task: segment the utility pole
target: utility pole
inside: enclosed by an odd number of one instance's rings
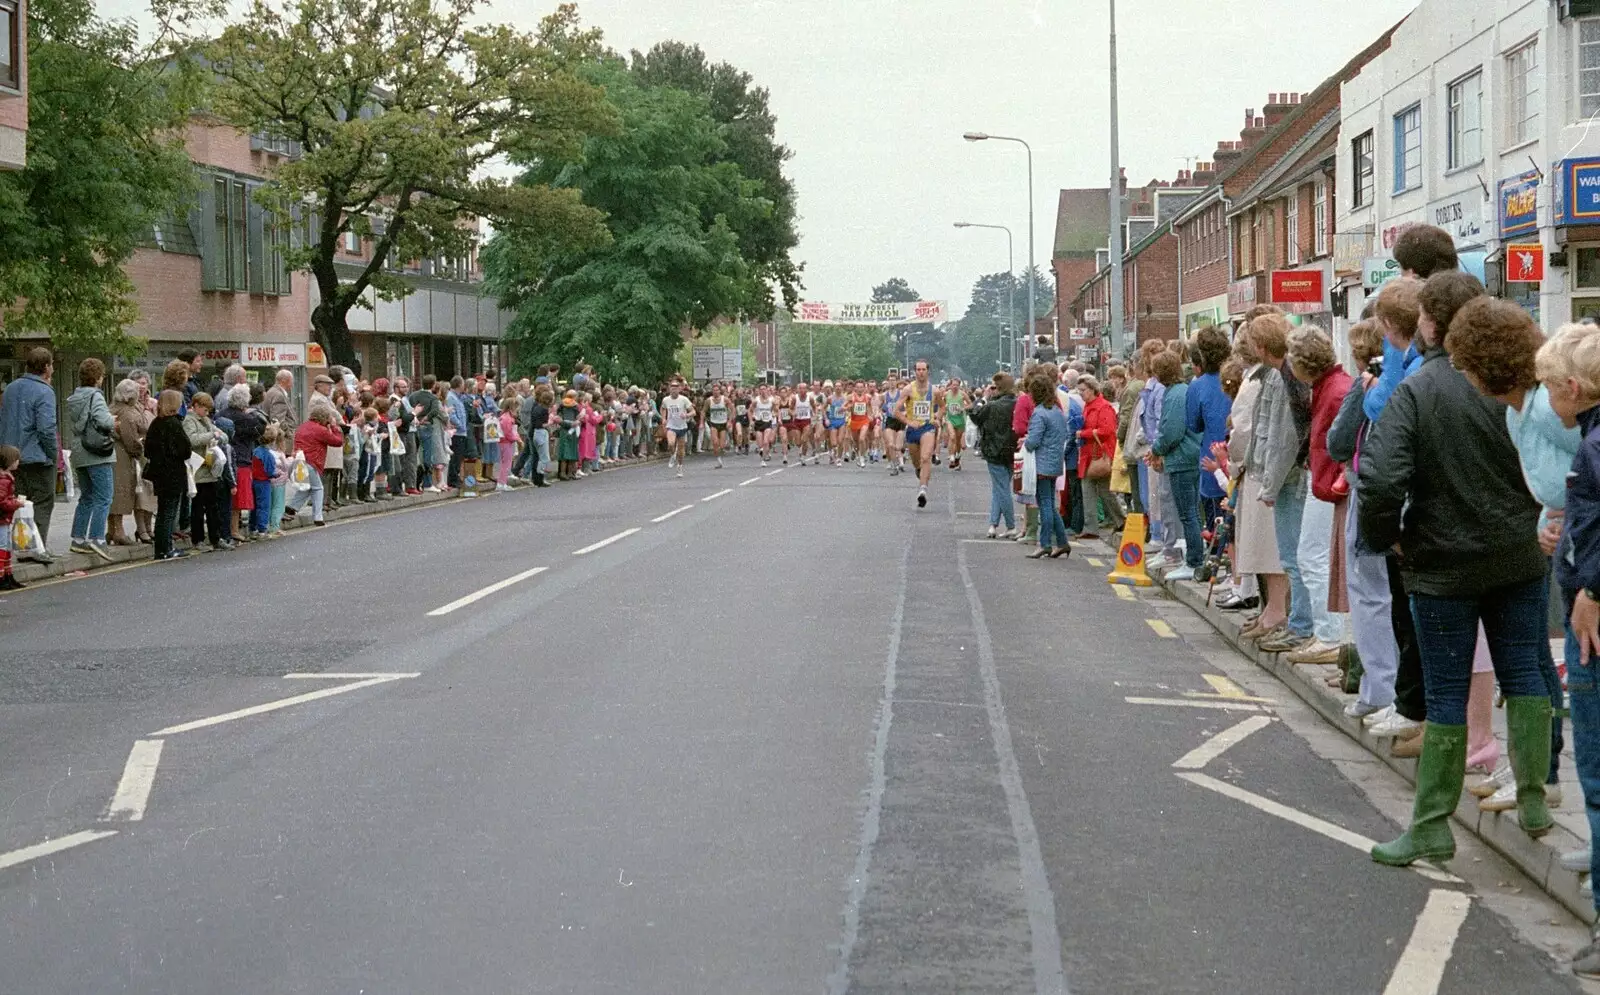
[[[1124,349],[1123,220],[1122,171],[1120,166],[1116,19],[1115,0],[1109,0],[1110,6],[1110,147],[1111,163],[1109,193],[1110,249],[1109,323],[1111,362],[1121,361]]]

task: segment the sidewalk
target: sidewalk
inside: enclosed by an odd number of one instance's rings
[[[1562,805],[1552,808],[1557,828],[1541,839],[1531,839],[1521,830],[1514,810],[1506,813],[1481,813],[1477,798],[1465,792],[1455,814],[1456,823],[1510,861],[1551,896],[1587,923],[1596,920],[1593,900],[1579,892],[1580,876],[1559,866],[1560,854],[1587,846],[1589,833],[1581,786],[1577,783],[1570,732],[1562,756],[1560,779],[1563,796]],[[1225,612],[1207,605],[1208,586],[1191,582],[1167,582],[1159,568],[1150,572],[1157,585],[1206,621],[1241,654],[1276,677],[1322,717],[1414,785],[1417,761],[1389,756],[1390,740],[1367,735],[1359,720],[1343,716],[1343,707],[1354,698],[1327,686],[1324,679],[1337,673],[1337,666],[1290,665],[1285,654],[1261,652],[1252,642],[1240,642],[1239,632],[1244,620],[1239,613]],[[1504,709],[1496,708],[1494,721],[1503,756],[1509,756],[1504,727]],[[1106,546],[1111,562],[1115,562],[1115,547]]]

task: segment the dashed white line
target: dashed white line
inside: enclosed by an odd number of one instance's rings
[[[1259,712],[1263,710],[1260,706],[1242,702],[1159,698],[1145,697],[1126,697],[1125,702],[1135,704],[1220,710],[1230,711]]]
[[[386,679],[396,679],[415,678],[420,676],[419,672],[405,673],[383,672],[294,672],[283,675],[285,679],[317,679],[340,680],[364,680],[377,678]]]
[[[4,869],[57,853],[117,834],[116,830],[100,830],[98,831],[82,831],[9,852],[0,855],[0,870]]]
[[[786,467],[780,467],[769,472],[764,475],[767,477],[771,477],[783,472]]]
[[[157,739],[142,739],[135,741],[126,762],[124,770],[105,817],[109,820],[139,821],[143,818],[159,764],[165,740]]]
[[[759,475],[741,482],[738,486],[740,487],[744,487],[760,481],[762,478]]]
[[[1227,750],[1241,741],[1271,724],[1272,720],[1269,716],[1259,715],[1247,719],[1217,734],[1181,758],[1172,765],[1176,768],[1190,770],[1199,770],[1220,756]]]
[[[641,531],[639,527],[634,527],[593,544],[574,551],[572,555],[577,556],[585,555],[606,547]]]
[[[192,731],[262,714],[392,681],[417,676],[413,674],[396,674],[372,678],[345,685],[302,694],[166,728],[153,733],[152,737],[167,736]]]
[[[727,495],[732,493],[732,489],[724,489],[701,499],[701,503],[706,503]]]
[[[1410,939],[1384,991],[1384,995],[1433,995],[1438,991],[1458,934],[1470,910],[1471,898],[1467,893],[1436,888],[1430,892],[1426,905],[1418,918]]]
[[[666,521],[686,511],[692,510],[693,504],[685,505],[651,520],[652,524],[658,524]]]
[[[547,567],[535,567],[483,588],[427,613],[431,617],[446,615],[506,588],[546,571]]]

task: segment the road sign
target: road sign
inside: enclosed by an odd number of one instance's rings
[[[723,378],[743,382],[742,348],[734,347],[729,347],[723,349]]]
[[[697,345],[692,347],[692,378],[697,381],[718,380],[724,378],[724,348],[720,346],[701,346]]]

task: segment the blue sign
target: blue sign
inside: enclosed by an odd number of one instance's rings
[[[1517,176],[1500,180],[1498,184],[1499,226],[1501,239],[1536,233],[1538,229],[1537,210],[1537,194],[1540,178],[1538,172],[1528,171]]]
[[[1555,189],[1554,223],[1558,226],[1591,225],[1600,223],[1600,158],[1562,160],[1556,164],[1557,175]]]

